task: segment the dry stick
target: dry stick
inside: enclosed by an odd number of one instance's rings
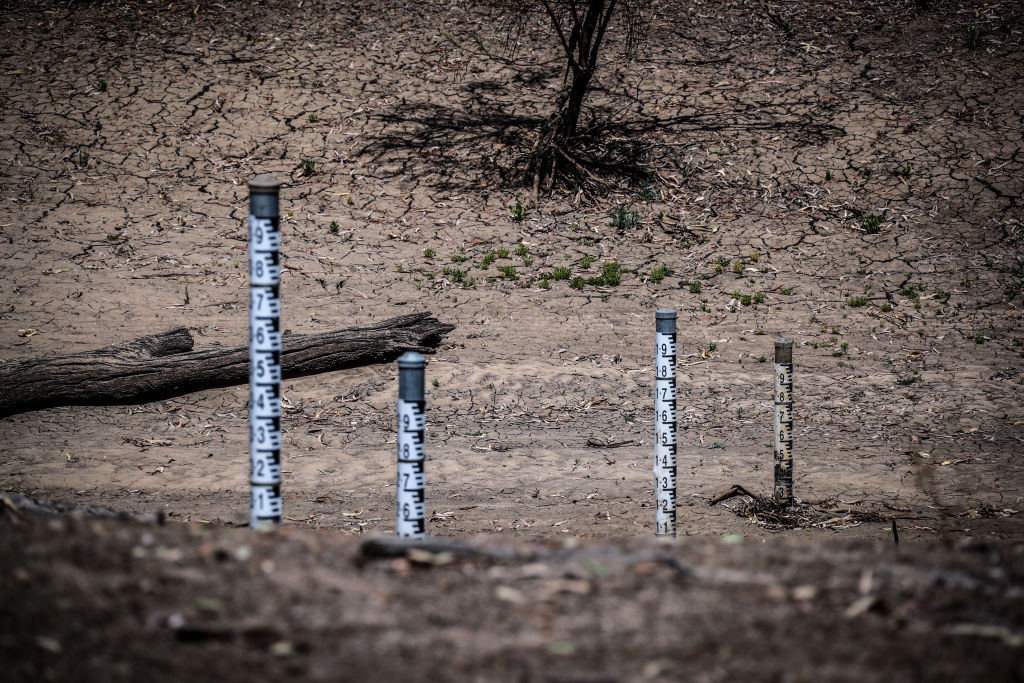
[[[443,564],[457,560],[476,560],[496,562],[558,562],[584,558],[612,560],[621,560],[631,565],[652,563],[664,565],[673,571],[678,579],[694,579],[695,573],[676,558],[667,554],[648,550],[626,551],[616,548],[608,547],[549,550],[535,546],[527,547],[484,545],[471,541],[429,538],[423,539],[412,539],[397,537],[373,537],[360,542],[357,564],[364,564],[374,560],[400,558],[404,557],[424,564]]]
[[[163,513],[154,514],[117,511],[97,506],[46,500],[24,496],[13,492],[0,493],[0,512],[18,515],[26,513],[31,514],[67,515],[78,516],[126,519],[150,524],[163,522]]]
[[[715,497],[709,501],[709,506],[713,506],[718,503],[736,496],[748,496],[758,503],[763,502],[763,499],[758,495],[750,492],[741,485],[732,485],[731,488]]]
[[[439,554],[445,553],[457,558],[479,558],[504,560],[515,559],[521,555],[514,549],[502,547],[485,547],[468,542],[449,539],[433,539],[390,537],[371,538],[361,542],[359,552],[363,560],[405,557],[411,552]]]
[[[610,441],[602,441],[598,439],[590,438],[585,445],[596,448],[606,448],[610,449],[635,444],[636,440]]]
[[[582,164],[559,147],[555,149],[556,153],[561,156],[575,167],[580,173],[588,178],[600,187],[609,187],[609,184],[597,177],[583,166]]]
[[[245,384],[249,378],[249,346],[221,347],[192,351],[194,341],[186,328],[182,327],[101,349],[63,356],[16,360],[0,364],[0,417],[57,406],[74,405],[128,405],[180,396],[194,391]],[[431,353],[443,337],[455,327],[424,312],[395,317],[373,325],[305,335],[282,335],[282,371],[284,379],[392,361],[406,351]]]

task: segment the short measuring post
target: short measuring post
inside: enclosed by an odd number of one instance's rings
[[[260,175],[248,183],[250,195],[249,236],[250,278],[250,335],[249,350],[250,372],[250,474],[251,490],[250,527],[257,528],[280,523],[282,513],[281,490],[281,425],[280,382],[281,378],[280,277],[279,182],[270,175]]]
[[[775,438],[774,463],[774,495],[777,502],[787,505],[793,503],[793,340],[781,338],[775,341],[774,372],[774,416]]]
[[[655,410],[655,457],[654,468],[656,505],[655,534],[659,536],[676,536],[677,440],[677,402],[676,369],[677,342],[676,331],[676,310],[660,309],[656,313]]]
[[[425,394],[424,383],[425,359],[420,353],[407,352],[398,359],[399,377],[399,395],[397,407],[398,452],[396,494],[396,534],[401,537],[425,538]]]

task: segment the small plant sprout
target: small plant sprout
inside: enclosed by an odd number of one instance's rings
[[[106,80],[100,79],[97,83],[97,90],[101,92],[105,92],[108,88],[108,84]]]
[[[602,272],[601,276],[607,286],[618,286],[621,282],[621,268],[617,262],[611,261],[602,265]]]
[[[669,266],[663,265],[658,265],[651,270],[649,277],[650,282],[657,283],[662,282],[665,277],[673,272]]]
[[[459,253],[453,254],[450,258],[451,262],[456,263],[461,263],[465,262],[468,258],[465,253]]]
[[[858,296],[854,296],[849,298],[848,298],[846,302],[849,307],[862,307],[868,304],[868,300],[866,297]]]
[[[300,166],[301,174],[308,177],[314,175],[316,172],[316,168],[315,161],[311,159],[303,159]]]
[[[509,258],[509,252],[507,248],[503,247],[499,247],[496,253],[497,258],[501,259],[505,259]]]
[[[886,302],[887,303],[883,303],[880,307],[880,310],[887,313],[892,311],[892,306],[890,303]]]
[[[515,254],[520,257],[525,257],[529,255],[529,247],[523,243],[519,243],[515,250]]]
[[[510,217],[513,222],[521,222],[525,219],[527,212],[527,207],[522,204],[518,199],[515,204],[510,206],[509,209]]]
[[[437,255],[436,249],[427,247],[429,248],[424,248],[423,255],[426,258],[433,258]]]
[[[463,283],[466,278],[466,271],[445,267],[442,272],[450,278],[453,283]]]
[[[487,251],[484,255],[479,266],[480,269],[485,270],[498,258],[495,253],[491,251]]]
[[[909,179],[913,172],[913,167],[909,162],[905,162],[895,173],[900,177],[904,179]]]
[[[557,280],[569,280],[571,276],[571,270],[569,267],[561,266],[555,268],[552,275],[552,279]]]
[[[534,258],[528,255],[523,257],[522,261],[523,261],[524,266],[528,267],[532,266],[534,262]]]
[[[919,299],[918,290],[919,286],[911,284],[899,290],[899,295],[910,299]]]
[[[336,235],[339,233],[340,227],[339,223],[336,221],[332,221],[329,227],[330,233]]]
[[[572,289],[582,290],[586,283],[582,277],[577,276],[570,280],[569,285]]]
[[[639,213],[628,205],[619,205],[610,211],[609,215],[611,219],[610,227],[622,230],[634,228],[639,222]]]
[[[744,272],[745,266],[742,260],[738,260],[733,263],[732,269],[735,274],[740,275]]]
[[[765,294],[762,292],[758,292],[753,295],[753,300],[755,304],[761,304],[765,302]]]
[[[897,384],[901,386],[909,386],[915,383],[920,381],[920,375],[918,371],[916,371],[911,374],[902,377],[898,377]]]
[[[984,38],[984,31],[980,27],[973,25],[969,25],[963,28],[963,41],[966,48],[973,50],[980,48]]]
[[[689,284],[689,291],[694,294],[698,294],[702,292],[702,283],[698,281],[694,281]]]
[[[879,234],[881,230],[882,217],[875,214],[869,214],[860,218],[859,225],[864,232],[868,234]]]
[[[318,114],[314,113],[310,113],[307,118],[308,122],[311,123],[316,123],[318,120]]]
[[[440,384],[439,380],[435,378],[435,379],[432,380],[432,386],[435,387],[435,388],[440,386]]]
[[[516,270],[515,266],[508,265],[499,268],[499,273],[504,277],[510,280],[518,280],[519,276]]]

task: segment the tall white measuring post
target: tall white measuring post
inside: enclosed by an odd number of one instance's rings
[[[676,536],[677,442],[677,402],[676,369],[677,342],[676,331],[676,310],[660,309],[656,313],[655,407],[655,455],[654,468],[656,507],[655,534],[659,536]]]
[[[775,438],[774,463],[774,496],[777,502],[787,505],[793,503],[793,341],[785,338],[775,339],[774,374],[774,416]]]
[[[260,175],[249,182],[250,202],[249,228],[250,300],[249,316],[250,334],[249,351],[250,373],[250,474],[251,490],[250,527],[257,528],[280,523],[282,513],[281,490],[281,425],[280,384],[281,379],[280,276],[279,182],[270,175]]]
[[[397,406],[398,451],[396,493],[396,534],[401,537],[425,538],[425,390],[424,386],[425,360],[421,353],[407,352],[398,359],[399,377],[399,396]]]

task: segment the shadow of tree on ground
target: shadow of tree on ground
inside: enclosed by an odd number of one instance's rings
[[[447,190],[494,189],[526,186],[525,164],[537,132],[547,118],[542,114],[522,114],[483,96],[496,88],[484,83],[476,85],[468,108],[422,101],[402,103],[374,115],[381,125],[381,132],[358,151],[382,174],[398,176],[414,172],[431,177],[429,181]],[[581,162],[580,178],[590,177],[589,191],[633,188],[649,182],[654,170],[680,171],[679,138],[689,147],[695,149],[723,131],[780,135],[799,145],[816,145],[845,134],[845,129],[820,120],[813,100],[795,100],[762,105],[739,105],[671,116],[624,115],[607,107],[591,107],[572,149]],[[670,144],[664,140],[667,133],[678,140]]]

